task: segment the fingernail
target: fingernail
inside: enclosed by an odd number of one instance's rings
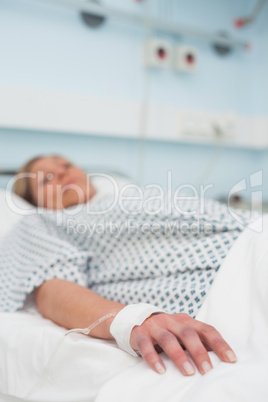
[[[195,371],[192,365],[187,361],[183,363],[183,367],[187,374],[190,375],[194,374]]]
[[[155,368],[159,374],[164,374],[166,370],[165,369],[158,361],[155,365]]]
[[[212,369],[211,365],[206,361],[204,361],[201,365],[202,369],[204,372],[205,373],[206,373]]]
[[[236,362],[237,360],[237,358],[235,354],[232,350],[228,350],[226,353],[226,355],[227,359],[231,362]]]

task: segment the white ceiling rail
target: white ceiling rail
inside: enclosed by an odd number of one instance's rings
[[[125,22],[131,23],[136,25],[145,26],[147,20],[147,16],[132,13],[118,9],[112,8],[105,5],[92,2],[88,2],[77,0],[33,0],[36,2],[57,5],[67,6],[75,9],[81,12],[86,12],[109,18],[113,18],[122,20]],[[192,38],[209,42],[219,45],[234,47],[247,48],[248,44],[247,42],[238,40],[207,32],[181,26],[173,23],[161,21],[153,20],[150,23],[154,31],[175,35]]]

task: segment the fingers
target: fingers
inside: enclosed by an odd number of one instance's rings
[[[172,333],[168,331],[164,331],[161,329],[154,328],[154,339],[160,346],[184,375],[192,375],[195,371],[194,367],[182,347],[181,342],[190,355],[197,368],[202,375],[207,373],[213,367],[206,349],[195,330],[189,327],[175,323],[172,327]]]
[[[201,339],[208,347],[210,349],[214,351],[218,356],[221,360],[229,363],[233,363],[237,361],[237,358],[235,354],[229,345],[223,338],[219,332],[213,327],[209,325],[203,324],[198,331]]]
[[[150,318],[143,324],[134,328],[131,335],[133,348],[140,351],[140,353],[149,366],[156,372],[161,373],[165,373],[165,365],[155,349],[154,344],[157,344],[170,358],[178,368],[182,374],[188,376],[194,374],[195,370],[193,363],[194,363],[201,374],[205,374],[213,367],[207,350],[213,350],[224,362],[236,362],[236,356],[230,347],[217,330],[213,327],[196,320],[185,314],[161,314]],[[184,351],[183,347],[187,350],[188,354]],[[189,354],[193,362],[189,359]]]
[[[201,374],[205,374],[213,368],[212,364],[208,354],[207,350],[202,342],[200,338],[195,330],[189,327],[184,326],[177,330],[178,338],[183,344],[188,351],[196,366]]]
[[[182,373],[184,375],[188,376],[194,374],[195,370],[188,357],[182,348],[179,344],[175,336],[167,331],[160,332],[156,335],[156,339],[159,338],[158,343],[168,356],[172,359],[174,363]],[[138,348],[141,355],[150,367],[155,371],[161,374],[163,374],[166,370],[165,366],[162,360],[154,348],[152,340],[148,337],[142,335],[137,338],[136,343]]]
[[[142,336],[137,337],[136,342],[137,347],[140,353],[143,358],[152,369],[160,374],[163,374],[166,370],[165,366],[162,360],[159,356],[154,347],[152,341],[149,337],[141,335]]]
[[[192,364],[187,355],[178,341],[177,337],[175,335],[168,331],[158,327],[154,327],[154,338],[157,343],[165,352],[170,358],[179,370],[186,376],[193,375],[195,372],[194,366]]]
[[[195,320],[185,314],[177,314],[167,316],[166,323],[166,327],[169,332],[165,333],[161,330],[157,329],[157,326],[153,326],[152,331],[154,334],[154,338],[157,342],[180,370],[183,373],[185,366],[188,370],[187,374],[190,375],[194,373],[193,367],[186,353],[183,350],[182,346],[187,350],[195,365],[201,374],[205,374],[213,368],[212,364],[206,348],[199,336],[199,335],[195,327]],[[191,364],[192,368],[191,369],[189,364]]]
[[[206,350],[213,351],[219,356],[219,358],[225,362],[232,363],[236,362],[237,358],[235,354],[227,342],[223,338],[219,332],[212,326],[204,323],[193,318],[186,314],[175,314],[174,317],[176,317],[176,321],[182,323],[187,326],[195,330],[199,337]],[[186,335],[185,339],[184,346],[188,349],[186,342],[188,337]],[[172,332],[175,329],[171,327]]]

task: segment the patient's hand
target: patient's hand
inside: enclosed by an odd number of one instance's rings
[[[189,315],[181,313],[177,314],[170,314],[160,313],[162,314],[153,315],[149,318],[140,326],[135,326],[132,331],[130,339],[131,346],[134,350],[139,351],[143,358],[154,371],[161,373],[165,373],[165,366],[159,355],[156,351],[154,345],[159,345],[164,352],[165,352],[184,375],[194,375],[195,369],[184,349],[188,351],[190,356],[200,373],[204,374],[210,370],[212,366],[207,350],[213,350],[223,362],[234,363],[236,360],[236,356],[230,347],[215,328],[192,318]]]

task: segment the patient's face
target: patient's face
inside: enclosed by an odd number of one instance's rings
[[[51,156],[38,159],[32,166],[30,173],[34,173],[34,177],[30,179],[30,186],[33,198],[37,206],[38,206],[50,209],[61,209],[86,202],[95,195],[96,191],[94,187],[84,172],[80,169],[64,158]]]

